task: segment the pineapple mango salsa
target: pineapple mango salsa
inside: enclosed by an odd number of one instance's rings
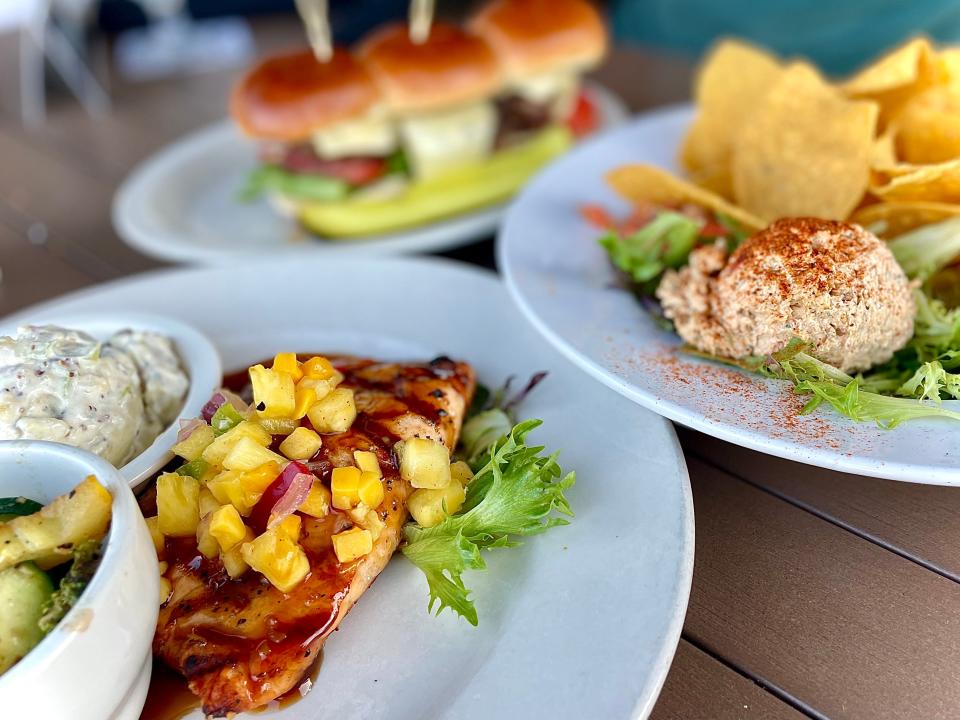
[[[238,578],[251,571],[259,573],[282,592],[290,592],[311,573],[310,560],[300,542],[303,518],[318,520],[337,512],[337,527],[347,527],[330,538],[338,562],[353,563],[371,552],[385,526],[378,509],[385,499],[384,476],[377,453],[359,450],[353,453],[353,464],[332,468],[327,482],[312,473],[307,465],[323,447],[323,435],[348,431],[358,416],[353,389],[340,386],[344,378],[327,358],[317,356],[301,362],[293,352],[277,353],[270,367],[258,363],[248,368],[254,402],[248,406],[232,393],[218,393],[222,402],[207,422],[198,422],[172,449],[185,463],[175,472],[163,473],[156,482],[157,516],[146,520],[161,558],[167,538],[195,538],[198,551],[207,559],[219,559],[230,578]],[[414,438],[395,445],[399,475],[416,489],[408,500],[412,516],[425,529],[436,525],[461,508],[472,474],[465,462],[452,463],[447,447],[430,439]],[[161,594],[166,598],[171,584],[163,581]]]

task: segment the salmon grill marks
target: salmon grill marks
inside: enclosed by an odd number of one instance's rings
[[[325,518],[303,517],[300,542],[310,561],[310,574],[287,594],[281,592],[252,570],[232,581],[218,560],[205,559],[197,550],[195,539],[168,539],[166,550],[172,593],[160,611],[153,652],[186,677],[192,691],[201,697],[204,712],[217,718],[260,707],[296,687],[317,657],[325,640],[385,566],[399,544],[407,514],[406,502],[412,488],[400,478],[393,448],[395,441],[424,436],[443,442],[452,452],[476,386],[472,367],[443,357],[426,364],[387,364],[356,358],[330,358],[345,378],[342,386],[354,389],[358,416],[347,432],[323,435],[323,446],[309,465],[327,486],[332,468],[352,464],[355,449],[376,452],[383,474],[385,497],[377,511],[385,525],[371,552],[351,564],[340,564],[333,551],[331,536],[352,526],[350,515],[333,509]]]

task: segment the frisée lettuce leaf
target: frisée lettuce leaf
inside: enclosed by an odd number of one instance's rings
[[[527,435],[541,424],[541,420],[527,420],[518,424],[489,447],[485,461],[467,486],[465,503],[461,511],[429,529],[410,522],[405,528],[406,543],[402,549],[403,554],[426,575],[430,596],[428,609],[437,613],[449,608],[475,626],[479,623],[477,611],[462,577],[466,570],[482,570],[487,566],[480,552],[490,549],[518,545],[516,538],[538,534],[558,525],[565,525],[573,514],[564,493],[575,481],[574,472],[564,475],[557,461],[557,454],[543,455],[543,447],[527,445]]]

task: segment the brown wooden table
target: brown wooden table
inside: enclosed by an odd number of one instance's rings
[[[679,433],[689,467],[696,509],[696,563],[687,619],[674,663],[653,718],[893,718],[960,718],[960,522],[960,492],[850,476],[771,458],[682,429]],[[90,119],[69,99],[53,105],[47,126],[29,133],[17,127],[15,108],[0,108],[0,315],[77,288],[160,266],[121,244],[110,223],[110,202],[115,188],[136,162],[183,133],[222,117],[231,73],[215,73],[114,88],[115,110],[109,117]],[[597,75],[638,110],[687,97],[691,65],[686,61],[621,49]],[[299,30],[290,18],[257,21],[256,36],[263,50],[298,42]],[[449,254],[484,264],[493,263],[489,240]]]

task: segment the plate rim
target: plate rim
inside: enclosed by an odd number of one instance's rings
[[[835,471],[895,481],[947,486],[960,485],[960,465],[954,468],[872,459],[865,455],[848,457],[834,450],[792,443],[732,425],[702,418],[677,403],[660,398],[635,386],[577,348],[544,320],[531,304],[521,288],[509,249],[518,233],[510,232],[528,197],[538,194],[544,177],[549,173],[560,173],[564,165],[576,163],[578,156],[591,153],[594,145],[610,143],[617,135],[634,133],[636,126],[657,122],[681,121],[691,118],[695,108],[690,101],[661,106],[635,115],[619,127],[589,140],[552,164],[520,193],[511,207],[498,232],[495,245],[496,261],[513,302],[540,335],[572,362],[597,380],[638,404],[676,423],[736,445],[774,456]]]
[[[276,253],[296,255],[317,254],[327,257],[382,256],[449,250],[467,245],[494,233],[501,224],[513,199],[401,231],[353,239],[306,240],[302,243],[285,243],[269,248],[226,251],[191,243],[174,231],[155,233],[143,227],[139,218],[145,207],[144,201],[157,186],[158,179],[200,152],[205,144],[224,135],[237,132],[230,118],[222,118],[184,134],[157,149],[137,162],[128,172],[113,195],[110,213],[113,227],[125,244],[155,259],[167,261],[208,265],[224,265]],[[630,111],[623,99],[606,85],[587,77],[583,86],[595,96],[604,116],[604,125],[600,132],[618,127],[630,119]]]
[[[674,583],[673,609],[662,627],[663,640],[650,664],[648,675],[641,691],[633,701],[632,719],[646,718],[652,710],[661,692],[678,648],[688,607],[693,576],[695,551],[695,510],[686,459],[675,430],[668,420],[659,414],[649,413],[648,421],[662,427],[671,443],[672,454],[677,460],[677,476],[680,483],[678,511],[681,517],[679,525],[680,536],[677,545],[678,570],[672,575]],[[156,269],[80,289],[18,310],[1,318],[0,323],[10,323],[24,320],[32,314],[55,312],[91,312],[85,309],[76,310],[67,305],[94,297],[106,291],[133,291],[142,281],[156,281],[173,276],[198,276],[210,273],[225,274],[231,271],[225,266],[188,266]],[[443,257],[410,256],[404,257],[332,258],[324,264],[323,271],[335,272],[339,269],[370,265],[420,267],[435,271],[471,274],[496,283],[506,302],[511,303],[502,275],[486,268]],[[295,256],[283,255],[264,262],[265,266],[282,266],[297,262]],[[580,369],[574,366],[569,371],[580,374]],[[535,336],[532,342],[543,342]],[[585,383],[594,382],[585,376]],[[553,349],[544,343],[548,351]]]

